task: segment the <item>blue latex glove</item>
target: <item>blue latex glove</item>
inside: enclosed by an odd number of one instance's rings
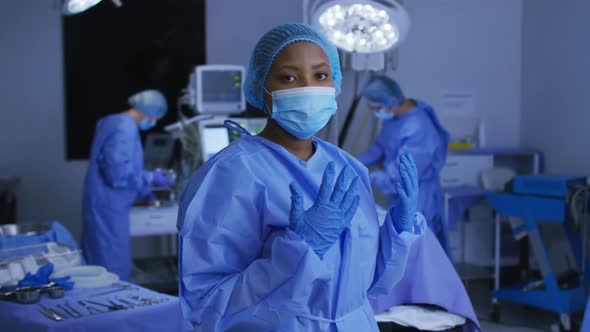
[[[317,199],[312,207],[305,211],[303,207],[303,197],[302,190],[296,182],[292,182],[290,186],[292,203],[290,214],[290,228],[304,238],[308,245],[315,251],[318,256],[322,257],[325,253],[339,238],[342,232],[350,226],[352,219],[358,208],[360,200],[359,193],[359,179],[348,166],[343,169],[334,186],[335,171],[334,162],[329,162],[325,170]]]
[[[65,290],[69,290],[73,288],[74,282],[69,281],[70,276],[66,276],[61,278],[49,279],[50,275],[53,273],[54,267],[53,263],[49,263],[39,268],[35,274],[27,273],[23,279],[18,282],[18,287],[26,287],[30,286],[41,287],[50,283],[53,282],[60,286],[64,287]]]
[[[415,217],[417,210],[419,197],[418,172],[413,157],[409,154],[404,154],[400,159],[400,176],[402,181],[401,185],[399,182],[395,184],[398,196],[398,203],[393,209],[393,222],[395,230],[399,233],[406,231],[409,232],[413,232]]]
[[[152,183],[151,184],[156,187],[164,188],[168,188],[174,185],[174,182],[166,176],[166,172],[163,170],[154,170],[153,173]]]
[[[71,276],[63,276],[65,277],[57,278],[53,278],[49,280],[53,282],[54,282],[58,285],[64,288],[64,290],[69,290],[73,289],[75,282],[71,281],[70,282]]]

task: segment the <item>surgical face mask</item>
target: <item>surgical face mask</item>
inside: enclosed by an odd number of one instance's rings
[[[334,87],[309,86],[311,87],[306,87],[277,90],[270,93],[265,89],[266,93],[272,94],[272,112],[271,117],[284,129],[294,136],[300,139],[306,139],[312,136],[325,126],[331,117],[337,110],[335,91]]]
[[[388,112],[383,108],[381,108],[373,113],[374,116],[381,120],[386,120],[391,119],[395,117],[393,113]]]
[[[151,121],[148,120],[148,118],[143,118],[138,125],[140,130],[145,131],[152,129],[156,124],[156,122],[155,120]]]

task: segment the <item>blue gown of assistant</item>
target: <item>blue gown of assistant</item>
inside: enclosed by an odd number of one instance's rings
[[[123,113],[108,116],[100,120],[97,125],[91,151],[89,163],[84,185],[83,202],[83,228],[81,245],[86,263],[94,265],[101,265],[117,275],[123,280],[129,280],[131,269],[129,218],[130,209],[139,193],[149,189],[149,183],[143,171],[143,154],[141,141],[137,125],[131,116]]]
[[[200,331],[379,331],[368,299],[387,293],[403,276],[407,258],[412,243],[424,233],[425,223],[422,214],[417,214],[414,232],[396,233],[389,214],[382,228],[379,224],[366,168],[349,154],[328,143],[314,138],[315,153],[308,161],[302,161],[281,146],[258,136],[240,138],[223,150],[197,170],[181,197],[179,210],[178,225],[180,241],[179,273],[180,277],[180,301],[184,316]],[[299,235],[288,228],[291,203],[289,183],[296,180],[304,191],[304,206],[307,210],[317,197],[325,167],[329,161],[334,161],[337,174],[348,164],[361,179],[360,205],[349,229],[345,230],[338,241],[320,258]]]
[[[385,194],[389,195],[388,207],[395,206],[397,199],[395,183],[401,181],[399,173],[400,156],[407,153],[413,156],[418,170],[419,182],[419,201],[418,210],[424,214],[429,227],[436,236],[449,257],[451,257],[448,242],[448,234],[443,217],[443,199],[440,184],[440,172],[446,161],[449,138],[449,134],[441,125],[431,106],[416,100],[416,106],[404,115],[383,121],[383,127],[375,142],[368,151],[356,157],[367,167],[383,164],[384,169],[373,173],[373,184],[377,189]]]

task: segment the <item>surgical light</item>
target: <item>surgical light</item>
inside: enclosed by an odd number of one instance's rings
[[[369,53],[384,52],[391,49],[403,41],[408,32],[410,24],[409,16],[403,7],[394,0],[329,0],[316,2],[311,6],[311,23],[320,27],[338,48],[348,52]]]
[[[101,1],[102,0],[66,0],[63,4],[62,10],[63,10],[64,15],[74,15],[82,12],[92,7]]]
[[[65,15],[75,15],[87,10],[92,7],[99,3],[102,0],[64,0],[62,7],[62,13]],[[111,0],[118,8],[122,6],[121,0]]]

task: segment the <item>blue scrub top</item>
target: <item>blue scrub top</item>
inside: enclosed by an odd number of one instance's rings
[[[415,100],[416,106],[405,114],[383,122],[383,126],[374,144],[364,153],[356,157],[367,167],[383,164],[383,170],[375,171],[371,174],[371,182],[377,189],[385,194],[389,195],[388,206],[393,208],[397,203],[397,197],[395,183],[400,181],[399,169],[400,157],[405,154],[412,154],[418,170],[420,192],[418,210],[424,213],[428,224],[449,256],[450,252],[447,230],[443,217],[443,209],[442,192],[440,186],[440,173],[446,161],[449,139],[449,134],[441,125],[432,107],[425,103]]]
[[[119,276],[122,280],[129,280],[131,269],[130,236],[129,231],[129,211],[139,192],[149,190],[149,182],[143,172],[143,151],[137,124],[131,116],[123,113],[103,117],[98,123],[93,141],[90,159],[84,185],[83,208],[84,221],[81,245],[87,264],[102,265]]]
[[[180,200],[178,227],[180,234],[180,300],[185,317],[192,322],[197,331],[267,331],[274,330],[297,331],[379,331],[367,298],[387,293],[402,278],[410,245],[424,231],[396,233],[389,215],[383,227],[379,226],[366,168],[346,152],[326,142],[314,138],[315,154],[307,161],[300,160],[281,146],[257,136],[237,140],[202,166],[193,176]],[[360,206],[352,221],[352,226],[342,234],[340,239],[320,258],[299,235],[288,229],[291,201],[289,184],[296,180],[304,192],[304,208],[309,209],[317,196],[325,167],[329,161],[334,161],[336,173],[348,165],[361,178]]]

